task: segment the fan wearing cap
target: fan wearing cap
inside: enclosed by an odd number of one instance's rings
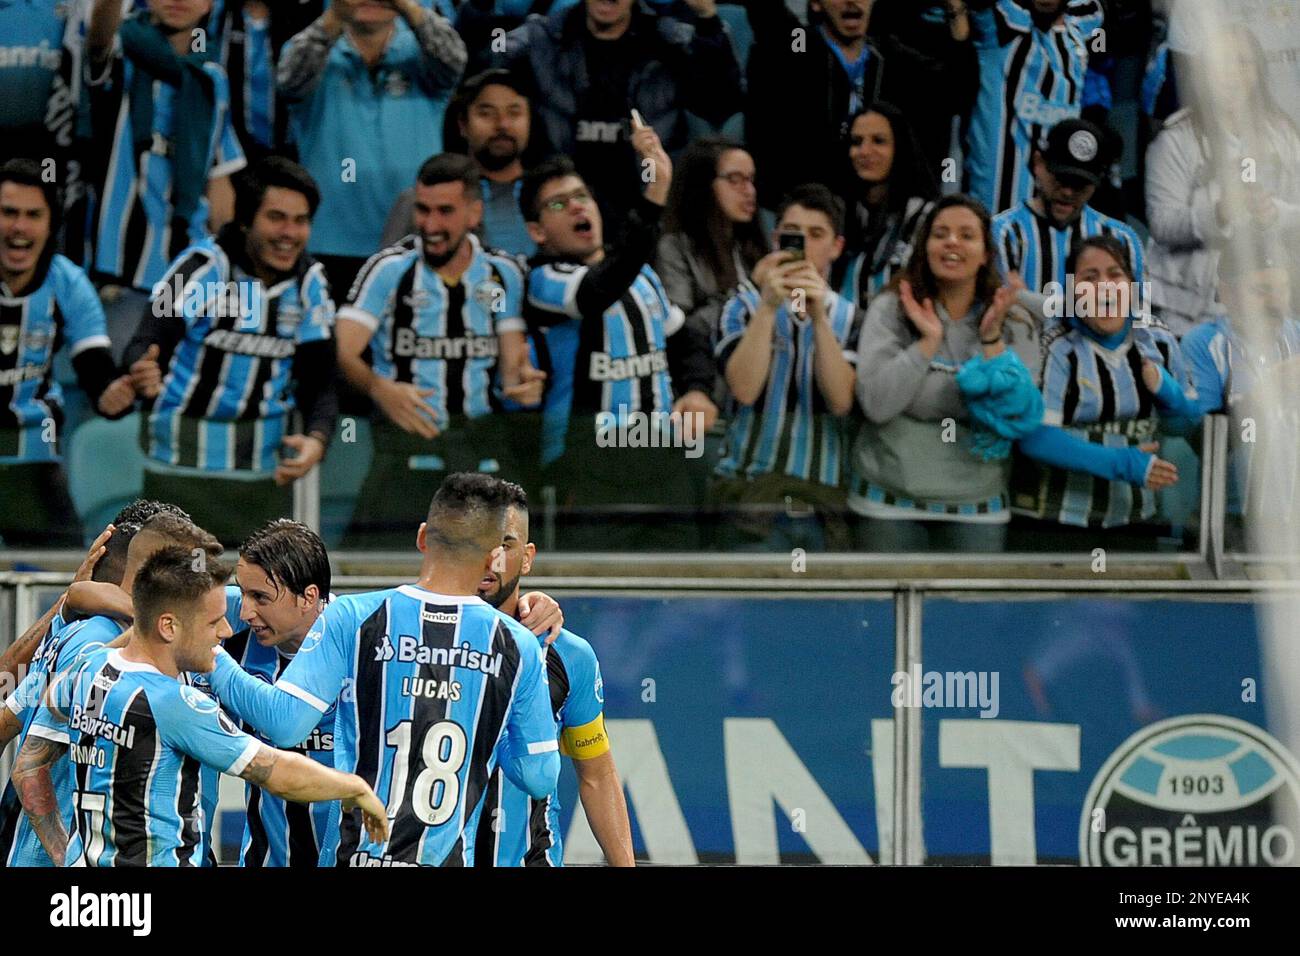
[[[979,64],[979,88],[965,131],[966,191],[980,200],[994,214],[1014,207],[1033,193],[1028,158],[1052,125],[1079,116],[1091,99],[1093,85],[1088,79],[1088,66],[1107,15],[1101,0],[969,0],[971,32]]]
[[[1142,282],[1144,267],[1142,245],[1137,233],[1129,226],[1090,207],[1088,203],[1112,161],[1105,131],[1087,120],[1071,119],[1060,122],[1049,131],[1045,145],[1032,151],[1030,165],[1036,188],[1033,197],[993,217],[993,232],[999,266],[1004,275],[1018,272],[1030,292],[1051,292],[1048,283],[1059,283],[1059,292],[1066,293],[1067,260],[1074,245],[1084,239],[1106,234],[1119,240],[1127,250],[1129,267],[1135,282]]]

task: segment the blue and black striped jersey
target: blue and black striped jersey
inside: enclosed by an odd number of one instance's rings
[[[523,278],[518,263],[510,256],[483,249],[475,235],[466,236],[475,251],[469,266],[458,282],[449,284],[424,261],[420,236],[413,235],[371,257],[358,275],[339,317],[357,322],[371,332],[372,366],[378,376],[434,390],[426,400],[434,410],[435,425],[445,431],[451,414],[477,419],[499,408],[493,394],[499,350],[499,333],[526,330],[522,315]]]
[[[240,865],[250,867],[317,867],[324,835],[330,823],[331,805],[328,801],[308,805],[286,801],[250,783],[246,787],[247,817],[240,853]],[[245,671],[269,683],[275,683],[293,658],[274,647],[264,647],[254,638],[251,629],[239,622],[240,629],[222,646]],[[287,749],[304,755],[327,767],[333,767],[335,707],[331,707],[322,717],[320,723],[300,745]],[[245,724],[244,730],[254,736],[259,736],[251,725]]]
[[[888,285],[895,272],[903,268],[910,259],[916,230],[933,204],[920,197],[911,197],[899,212],[892,214],[889,219],[864,248],[847,251],[840,261],[845,263],[838,286],[839,295],[861,309],[866,309],[874,296]]]
[[[94,272],[121,284],[148,291],[163,277],[173,259],[190,244],[201,241],[207,234],[209,203],[201,197],[183,235],[173,228],[173,144],[175,88],[158,80],[153,83],[153,147],[136,156],[129,94],[137,67],[118,49],[103,76],[89,80],[91,109],[96,131],[96,148],[102,151],[103,179],[97,191],[94,231]],[[210,61],[202,66],[213,85],[215,105],[207,149],[207,175],[209,180],[231,175],[247,164],[229,115],[229,86],[222,66]]]
[[[327,341],[333,336],[334,306],[322,266],[306,259],[297,272],[268,287],[233,260],[230,253],[218,239],[205,239],[184,251],[155,289],[154,312],[184,320],[184,335],[167,365],[161,392],[147,417],[146,452],[152,463],[214,472],[269,473],[275,469],[282,440],[288,432],[290,413],[295,410],[295,356],[300,346]]]
[[[1031,0],[997,0],[993,7],[971,11],[973,36],[979,61],[980,87],[968,127],[966,158],[967,191],[980,200],[994,215],[1031,197],[1034,181],[1029,166],[1030,154],[1053,125],[1081,114],[1091,41],[1104,22],[1104,10],[1099,0],[1068,0],[1063,24],[1043,30],[1036,25],[1029,9]]]
[[[848,417],[831,415],[814,378],[814,329],[811,319],[800,319],[784,303],[776,312],[770,372],[764,390],[754,405],[737,407],[729,427],[723,457],[716,470],[719,476],[752,478],[775,471],[804,480],[836,487],[845,485],[848,447]],[[751,282],[744,282],[723,308],[715,350],[720,370],[725,367],[761,302],[761,293]],[[841,297],[829,291],[826,309],[837,341],[841,344],[844,358],[855,366],[863,313]]]
[[[70,358],[90,349],[110,347],[104,313],[98,297],[85,272],[62,255],[53,255],[43,282],[31,292],[20,296],[12,295],[7,286],[0,284],[0,464],[58,460],[57,444],[46,433],[46,423],[62,416],[62,391],[51,370],[55,355],[65,344]]]
[[[1127,337],[1115,348],[1108,348],[1076,328],[1071,320],[1047,320],[1043,338],[1044,364],[1043,369],[1044,425],[1062,428],[1089,442],[1117,448],[1140,446],[1156,439],[1160,409],[1141,378],[1144,359],[1166,369],[1175,381],[1191,392],[1188,373],[1179,344],[1167,328],[1152,319],[1146,326],[1133,326]],[[1109,481],[1085,472],[1029,463],[1019,460],[1012,479],[1013,512],[1075,526],[1109,528],[1149,520],[1156,512],[1156,496],[1152,490],[1123,481]]]
[[[321,866],[472,865],[479,817],[490,776],[510,754],[545,754],[557,750],[554,720],[550,710],[541,648],[533,634],[475,597],[446,596],[406,584],[396,589],[342,596],[328,605],[276,686],[324,715],[338,701],[334,732],[335,768],[360,775],[386,804],[392,827],[387,845],[372,844],[354,814],[342,815],[336,802],[321,856]]]
[[[1067,262],[1071,248],[1082,239],[1103,235],[1113,236],[1128,249],[1128,266],[1136,283],[1144,281],[1145,269],[1142,243],[1136,232],[1126,224],[1085,205],[1079,219],[1066,228],[1057,228],[1046,217],[1038,214],[1027,201],[994,217],[992,226],[999,270],[1005,275],[1011,271],[1019,272],[1030,292],[1043,293],[1049,283],[1057,283],[1061,292],[1065,292],[1067,280]]]
[[[560,866],[564,860],[558,791],[539,801],[532,798],[498,769],[492,778],[479,824],[475,861],[478,866]],[[562,742],[562,752],[576,760],[591,759],[610,750],[603,719],[603,682],[596,654],[587,641],[565,629],[545,651],[551,707]]]
[[[601,315],[583,316],[578,306],[578,290],[589,270],[587,265],[556,261],[535,265],[528,274],[526,315],[542,368],[550,375],[543,404],[543,460],[546,464],[562,455],[570,417],[609,412],[621,423],[628,412],[671,413],[674,397],[668,357],[668,339],[685,325],[684,313],[670,302],[658,274],[646,264],[628,287]]]
[[[43,706],[30,732],[70,746],[78,839],[69,848],[69,860],[89,866],[203,866],[208,857],[207,830],[200,795],[200,767],[238,776],[262,745],[234,725],[212,697],[147,665],[125,659],[120,649],[94,651],[63,677],[67,691],[53,695],[68,708],[65,716]]]
[[[226,17],[217,9],[220,4],[215,2],[210,21],[219,21],[221,29],[221,61],[230,79],[230,108],[233,125],[237,133],[243,133],[254,146],[269,150],[277,145],[277,130],[280,126],[276,98],[275,70],[276,66],[270,17],[258,19],[241,7],[232,9]]]
[[[56,677],[72,668],[84,658],[117,638],[124,629],[123,625],[107,617],[97,616],[72,622],[50,632],[38,648],[25,679],[4,703],[19,720],[22,728],[16,740],[15,752],[22,747],[40,710],[42,695]],[[5,800],[0,803],[13,811],[0,810],[0,865],[15,867],[52,866],[53,862],[16,802]],[[50,767],[51,778],[65,828],[74,829],[71,766],[65,754]]]

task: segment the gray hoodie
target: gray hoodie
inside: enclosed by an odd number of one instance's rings
[[[951,321],[941,304],[935,307],[944,324],[944,340],[933,359],[927,360],[920,350],[920,335],[904,314],[895,291],[880,292],[869,307],[858,345],[856,396],[866,417],[854,445],[855,490],[865,481],[880,486],[900,498],[946,504],[976,504],[1007,493],[1010,460],[984,462],[970,452],[969,416],[955,380],[960,365],[981,352],[977,327],[987,305],[979,302],[959,321]],[[1023,308],[1014,307],[1004,326],[1004,342],[1015,351],[1038,383],[1041,367],[1038,325]],[[952,428],[945,429],[946,419],[952,419]],[[944,441],[945,431],[956,440]]]
[[[1146,251],[1146,275],[1151,284],[1151,301],[1173,333],[1181,338],[1197,324],[1213,320],[1216,315],[1217,268],[1222,247],[1237,238],[1234,229],[1220,224],[1215,206],[1225,196],[1211,166],[1208,140],[1188,109],[1173,114],[1147,151],[1146,198],[1150,237]],[[1293,128],[1282,124],[1269,124],[1264,141],[1254,149],[1236,141],[1225,144],[1227,165],[1234,172],[1244,156],[1257,156],[1265,179],[1275,182],[1274,204],[1278,213],[1278,226],[1293,242],[1300,227],[1300,207],[1295,200],[1300,191],[1300,142]]]

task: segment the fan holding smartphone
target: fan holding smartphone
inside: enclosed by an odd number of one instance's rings
[[[757,265],[752,283],[743,284],[722,310],[717,353],[730,392],[740,407],[730,426],[724,457],[717,469],[718,491],[731,546],[738,547],[780,540],[784,546],[839,550],[850,546],[846,498],[847,417],[854,400],[856,346],[862,313],[828,287],[831,264],[843,252],[844,203],[823,185],[813,184],[794,189],[780,205],[772,241],[776,248]]]

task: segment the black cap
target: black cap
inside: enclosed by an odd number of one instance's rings
[[[1045,147],[1041,151],[1049,171],[1056,177],[1075,177],[1083,179],[1093,185],[1100,183],[1109,164],[1106,134],[1101,128],[1084,119],[1068,119],[1059,123],[1048,132]]]

